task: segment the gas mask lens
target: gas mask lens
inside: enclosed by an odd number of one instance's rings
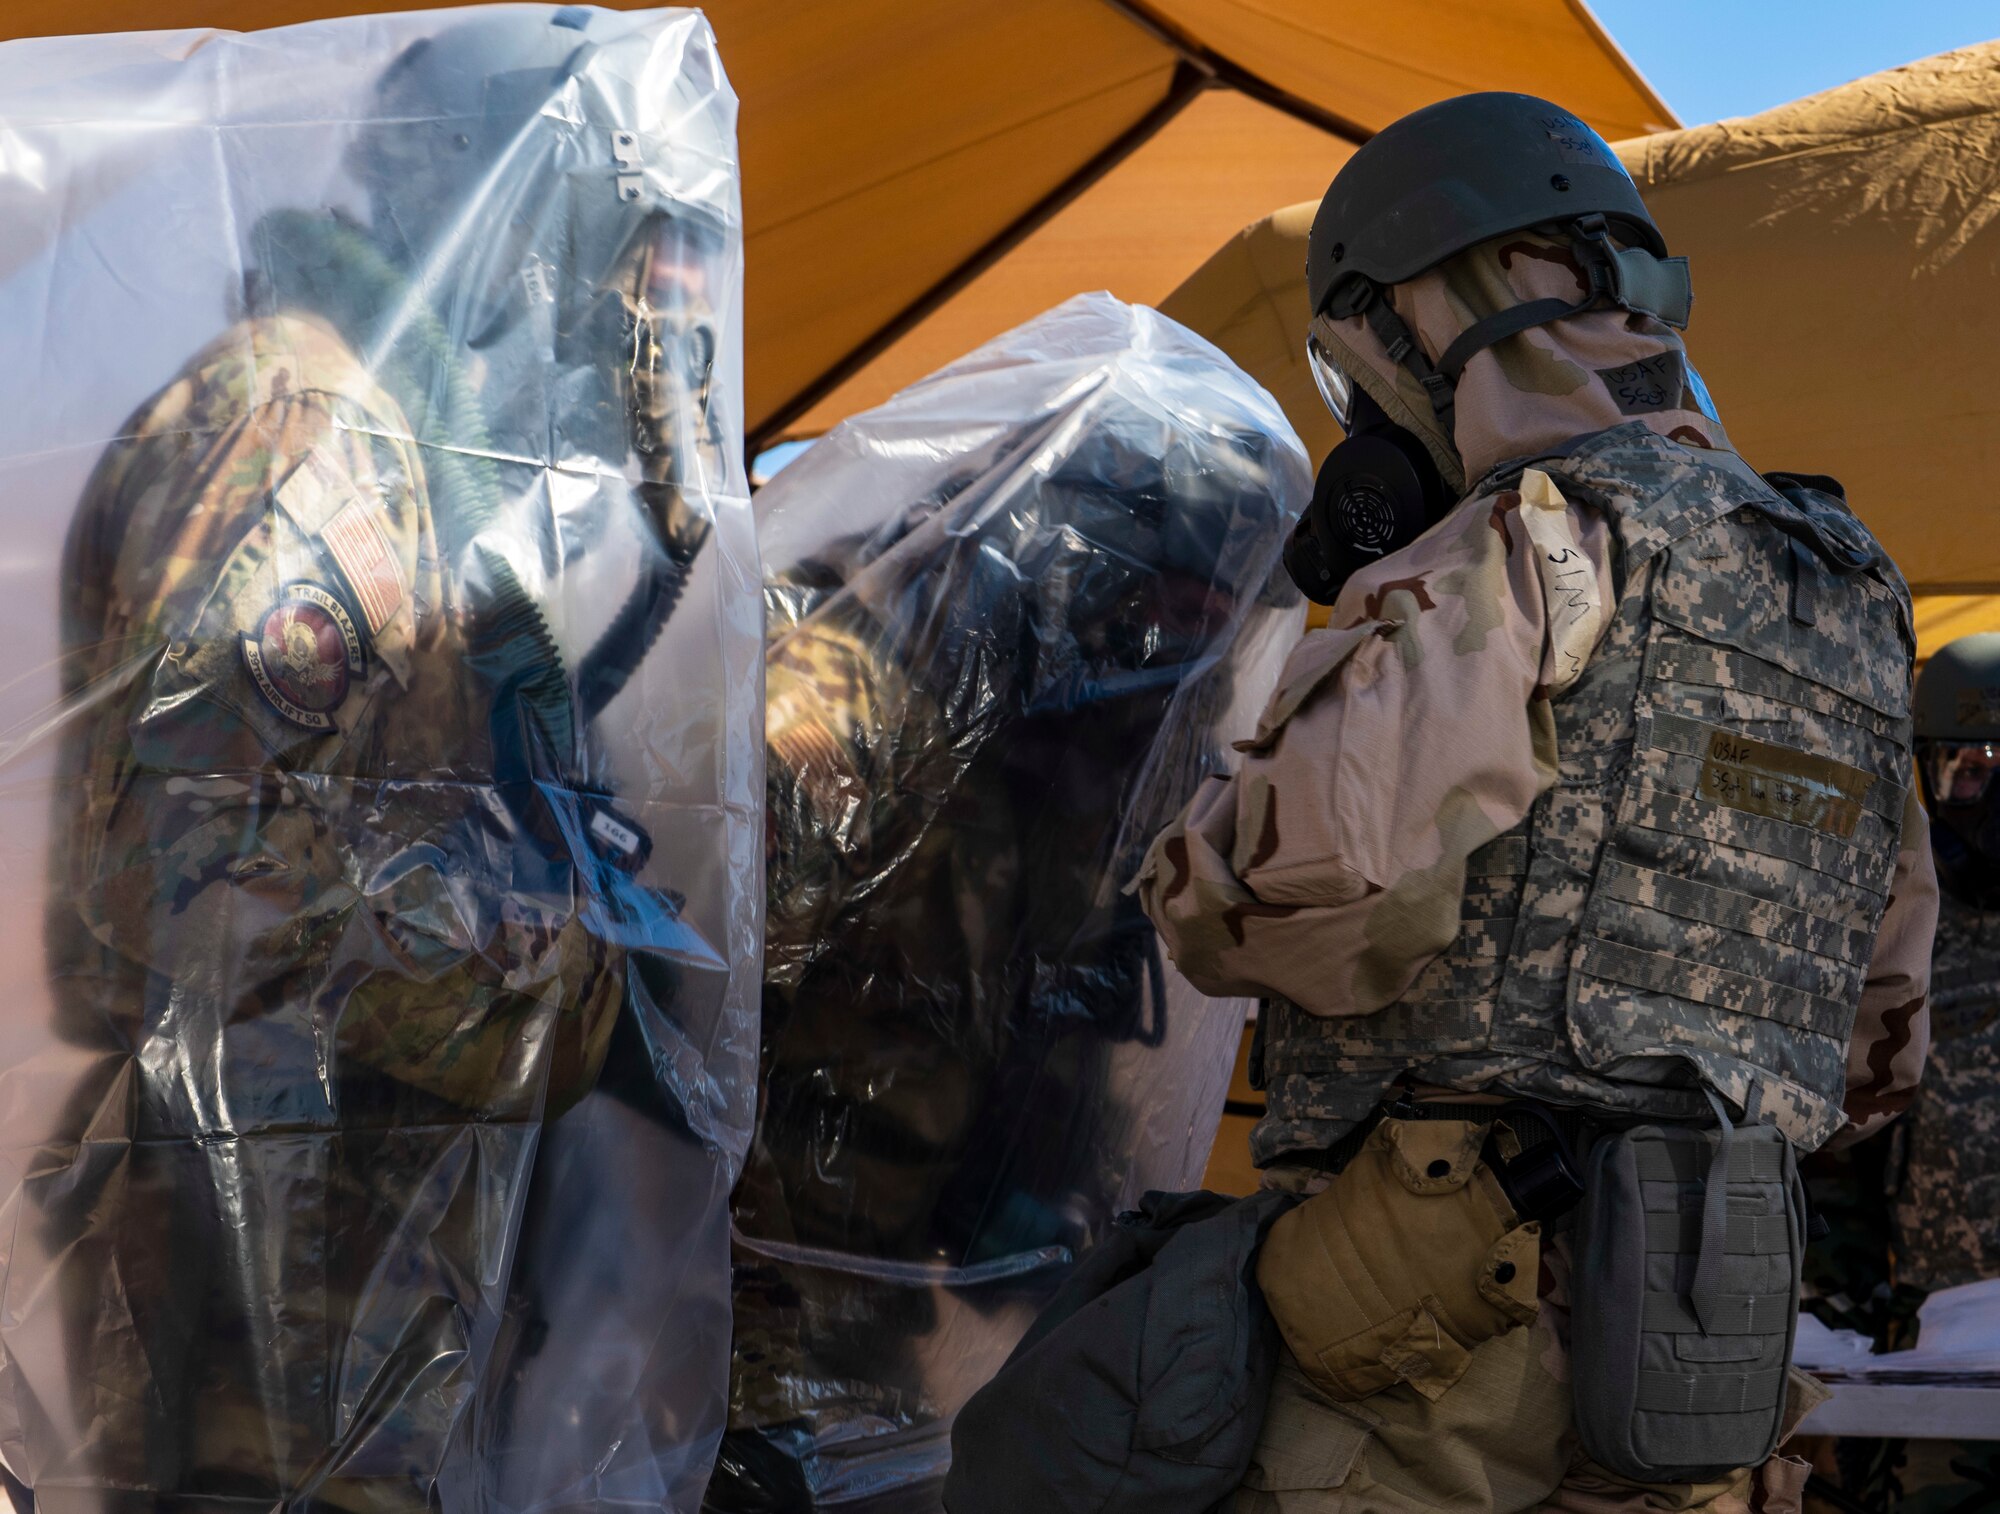
[[[1983,742],[1940,742],[1932,745],[1925,758],[1932,797],[1939,805],[1958,805],[1978,803],[1987,796],[1996,771],[2000,771],[2000,745]]]
[[[1353,398],[1353,383],[1327,353],[1316,336],[1309,336],[1307,344],[1308,359],[1317,388],[1323,400],[1343,431],[1350,429]]]

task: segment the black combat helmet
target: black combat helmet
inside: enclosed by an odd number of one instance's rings
[[[1963,636],[1949,643],[1929,659],[1917,684],[1914,703],[1914,733],[1918,740],[2000,744],[2000,631]]]
[[[1532,95],[1492,92],[1461,96],[1426,107],[1391,124],[1359,149],[1337,174],[1314,219],[1308,245],[1308,283],[1313,313],[1340,319],[1364,313],[1395,359],[1423,383],[1441,420],[1449,426],[1453,388],[1468,359],[1518,331],[1607,305],[1647,314],[1675,327],[1685,326],[1692,298],[1685,259],[1667,257],[1665,240],[1625,169],[1600,135],[1569,111]],[[1531,228],[1568,235],[1591,284],[1582,301],[1538,300],[1509,308],[1475,323],[1432,365],[1380,292],[1491,238]]]

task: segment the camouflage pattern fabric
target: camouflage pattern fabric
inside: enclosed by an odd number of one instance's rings
[[[997,1058],[1007,1015],[978,997],[1005,978],[1000,942],[967,941],[953,913],[980,862],[1004,869],[1009,839],[997,834],[987,857],[971,858],[943,812],[960,761],[934,703],[914,689],[860,613],[816,617],[790,629],[774,608],[767,662],[767,805],[770,858],[766,937],[767,1058],[762,1078],[770,1099],[748,1181],[755,1183],[772,1163],[821,1163],[816,1180],[803,1166],[782,1177],[783,1199],[752,1206],[761,1214],[783,1217],[792,1239],[882,1256],[922,1256],[939,1193],[954,1171],[978,1109],[980,1072]],[[814,1116],[831,1095],[867,1125],[823,1153]],[[877,914],[868,907],[886,890],[895,904]],[[793,1099],[803,1124],[787,1118]]]
[[[767,590],[765,1041],[761,1083],[770,1092],[736,1205],[762,1240],[893,1257],[925,1253],[939,1200],[974,1129],[982,1075],[999,1054],[997,1016],[940,1024],[908,1002],[929,992],[958,1005],[1003,966],[964,942],[952,914],[958,861],[950,828],[937,822],[954,765],[935,705],[914,688],[863,616],[810,617],[817,595],[779,584]],[[785,1264],[740,1245],[735,1266],[736,1337],[731,1378],[730,1428],[764,1438],[798,1429],[797,1458],[809,1461],[813,1442],[910,1430],[939,1420],[944,1409],[926,1394],[909,1348],[936,1324],[928,1296],[835,1269]],[[892,879],[898,906],[858,939],[844,939],[841,923]],[[776,1479],[810,1507],[802,1472],[776,1457],[741,1474],[767,1487]],[[740,1435],[730,1443],[708,1506],[726,1509]],[[823,1111],[852,1128],[826,1142]]]
[[[1332,1145],[1400,1081],[1534,1096],[1652,1118],[1707,1119],[1699,1083],[1774,1119],[1808,1150],[1843,1127],[1874,1128],[1906,1102],[1920,1063],[1934,883],[1908,756],[1911,641],[1907,592],[1892,568],[1837,579],[1801,546],[1802,513],[1726,449],[1676,335],[1648,319],[1604,310],[1518,335],[1474,359],[1459,390],[1457,436],[1472,477],[1506,456],[1542,460],[1493,474],[1440,527],[1349,580],[1326,628],[1299,646],[1233,780],[1211,779],[1149,857],[1140,893],[1184,973],[1207,991],[1266,995],[1257,1060],[1270,1111],[1252,1139],[1257,1161]],[[1565,259],[1503,237],[1397,289],[1398,308],[1436,352],[1487,309],[1559,293]],[[1335,324],[1351,374],[1390,409],[1397,368],[1359,320]],[[1632,367],[1681,375],[1628,396]]]
[[[2000,1276],[2000,914],[1969,906],[1946,892],[1942,902],[1932,964],[1931,1009],[1933,1035],[1924,1082],[1906,1120],[1906,1157],[1895,1210],[1897,1281],[1931,1291]]]
[[[520,836],[495,792],[484,695],[463,664],[468,607],[446,573],[419,454],[401,412],[328,325],[277,315],[230,330],[130,421],[92,479],[69,542],[65,689],[79,717],[65,734],[47,941],[66,1040],[95,1054],[66,1120],[69,1146],[38,1176],[77,1357],[75,1440],[61,1464],[31,1469],[39,1493],[75,1483],[148,1491],[144,1498],[240,1497],[351,1509],[421,1509],[498,1323],[512,1225],[541,1122],[593,1082],[623,996],[622,954],[592,929],[595,885],[575,872],[516,868]]]

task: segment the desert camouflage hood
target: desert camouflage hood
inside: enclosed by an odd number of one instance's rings
[[[1452,489],[1460,494],[1502,461],[1542,454],[1573,438],[1636,420],[1672,439],[1707,449],[1731,445],[1677,332],[1655,319],[1609,307],[1535,328],[1501,341],[1470,359],[1457,385],[1455,436],[1447,435],[1421,386],[1390,354],[1363,317],[1314,317],[1313,333],[1352,378],[1398,423],[1422,438]],[[1564,241],[1531,233],[1512,233],[1477,246],[1385,293],[1434,361],[1472,324],[1503,309],[1540,299],[1578,300],[1588,288],[1583,270]]]

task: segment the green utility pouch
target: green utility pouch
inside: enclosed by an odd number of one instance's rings
[[[1804,1195],[1790,1141],[1772,1125],[1731,1127],[1726,1119],[1719,1130],[1644,1126],[1601,1138],[1590,1153],[1576,1239],[1572,1346],[1576,1420],[1585,1453],[1612,1472],[1642,1483],[1703,1482],[1768,1460],[1780,1439],[1806,1235]]]

